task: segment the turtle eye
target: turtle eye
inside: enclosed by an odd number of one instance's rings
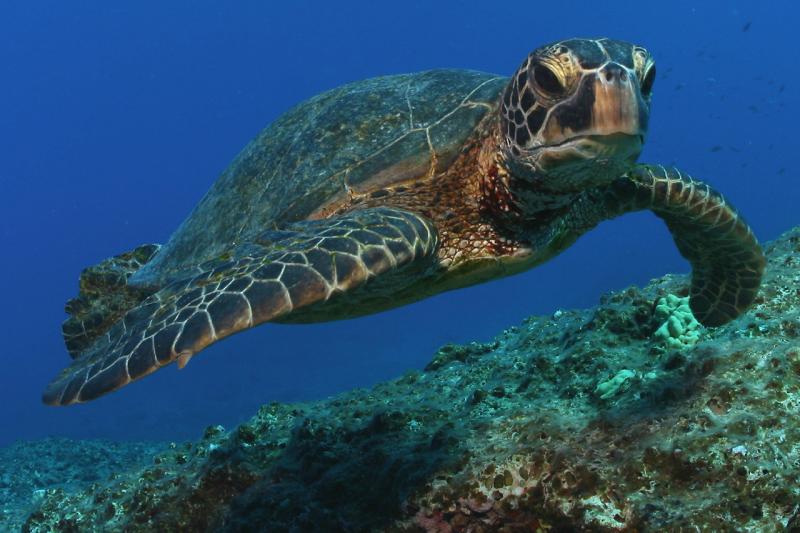
[[[533,73],[533,77],[538,88],[542,90],[546,95],[555,96],[562,95],[565,91],[565,89],[558,77],[551,69],[542,64],[538,64],[534,66]]]
[[[653,86],[655,80],[656,72],[656,67],[653,65],[647,72],[644,77],[641,83],[641,94],[646,97],[650,96]]]

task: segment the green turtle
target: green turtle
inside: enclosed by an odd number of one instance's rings
[[[554,257],[599,222],[632,211],[649,209],[665,221],[680,251],[693,267],[689,304],[698,321],[707,326],[719,326],[742,314],[754,300],[766,262],[751,229],[719,193],[677,169],[636,163],[645,139],[656,69],[650,53],[641,46],[604,38],[567,40],[540,47],[529,54],[512,78],[467,70],[438,70],[359,81],[316,96],[285,113],[247,145],[164,246],[146,245],[84,270],[78,297],[68,302],[63,334],[73,362],[49,384],[42,398],[47,404],[63,405],[92,400],[176,361],[181,369],[201,349],[232,334],[266,322],[303,323],[355,317],[407,304],[435,294],[524,271]]]

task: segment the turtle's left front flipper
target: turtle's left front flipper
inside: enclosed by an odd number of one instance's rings
[[[536,245],[546,247],[550,256],[560,253],[584,233],[603,221],[633,211],[649,209],[666,222],[680,252],[692,265],[692,279],[690,295],[690,306],[697,320],[706,326],[719,326],[731,321],[748,309],[755,299],[766,263],[760,245],[747,224],[731,205],[714,189],[673,168],[638,164],[632,172],[606,186],[585,191],[571,204],[567,213],[557,219],[542,233]]]
[[[649,209],[665,221],[680,252],[692,264],[692,282],[690,296],[690,306],[697,320],[707,326],[719,326],[732,320],[744,312],[753,302],[759,287],[765,266],[765,259],[758,241],[747,224],[732,206],[715,190],[676,169],[658,166],[638,165],[636,169],[604,191],[603,198],[606,212],[611,216],[634,210]]]
[[[121,387],[174,361],[181,367],[195,354],[209,345],[232,334],[265,322],[290,318],[299,311],[324,304],[336,295],[355,290],[374,278],[400,273],[399,284],[403,281],[402,272],[407,268],[423,268],[434,263],[438,244],[437,232],[425,218],[410,212],[387,208],[358,210],[336,218],[295,223],[285,231],[267,231],[255,242],[236,246],[227,256],[200,266],[197,275],[171,283],[133,308],[102,337],[84,352],[47,387],[42,398],[46,404],[63,405],[88,401]]]

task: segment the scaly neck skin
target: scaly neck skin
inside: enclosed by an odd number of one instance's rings
[[[489,264],[508,270],[501,262],[508,262],[523,265],[533,253],[529,243],[537,237],[539,229],[558,214],[551,210],[542,210],[532,215],[522,211],[522,204],[512,191],[515,180],[502,162],[500,146],[499,121],[496,114],[490,114],[478,128],[453,162],[440,174],[400,186],[387,187],[379,197],[373,198],[370,191],[349,200],[335,210],[334,214],[351,210],[386,205],[421,213],[432,221],[439,232],[440,248],[438,255],[440,265],[450,270],[463,268],[470,269],[474,263]]]
[[[524,178],[515,175],[505,160],[501,144],[503,137],[496,125],[493,131],[484,138],[478,162],[480,185],[480,203],[482,214],[492,220],[499,231],[511,235],[523,244],[534,241],[542,228],[564,213],[578,195],[558,193],[547,188],[543,181],[528,177]]]

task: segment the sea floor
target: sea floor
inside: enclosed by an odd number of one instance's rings
[[[231,430],[211,426],[197,442],[161,445],[53,440],[21,444],[1,451],[0,518],[6,528],[27,531],[390,531],[394,532],[651,531],[800,531],[800,227],[765,246],[770,263],[757,303],[746,315],[719,329],[703,329],[685,311],[686,276],[671,275],[603,297],[598,307],[531,317],[487,343],[442,346],[423,371],[411,371],[395,380],[314,403],[264,405],[249,421]]]
[[[167,447],[167,443],[118,442],[95,440],[78,441],[62,438],[50,438],[36,441],[22,442],[0,449],[0,527],[0,531],[16,531],[21,528],[31,510],[40,504],[48,491],[78,491],[111,482],[121,473],[145,467],[152,462],[152,457]]]

